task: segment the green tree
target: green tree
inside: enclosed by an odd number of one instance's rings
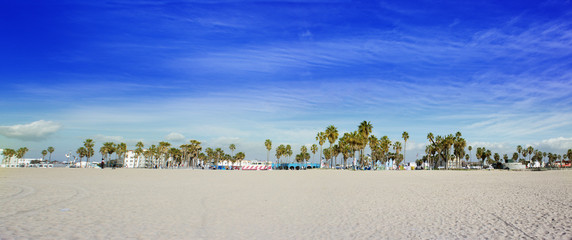
[[[469,160],[468,160],[470,163],[470,157],[472,154],[472,148],[473,150],[472,146],[468,146],[469,154]]]
[[[327,139],[326,133],[322,132],[318,132],[316,138],[316,140],[320,146],[320,153],[319,162],[321,165],[322,161],[322,157],[323,149],[322,151],[323,145]]]
[[[330,144],[330,149],[331,149],[333,144],[337,139],[339,135],[338,132],[337,128],[333,125],[331,125],[327,127],[325,133]],[[332,169],[333,165],[333,160],[334,159],[330,158],[330,166]]]
[[[403,147],[404,154],[403,152],[404,157],[404,161],[403,161],[405,165],[406,152],[407,140],[409,139],[409,135],[408,132],[404,131],[402,134],[402,138],[404,139],[404,149]]]
[[[171,145],[169,142],[161,141],[158,146],[158,151],[159,157],[158,155],[159,162],[159,166],[161,167],[165,167],[169,158],[169,152]]]
[[[360,146],[360,162],[364,163],[364,158],[363,160],[364,155],[364,151],[367,144],[367,141],[372,131],[373,127],[371,123],[365,120],[359,124],[358,127],[358,132],[360,136],[358,142]]]
[[[276,153],[275,155],[277,159],[277,163],[279,166],[280,162],[280,158],[285,155],[286,149],[286,147],[283,144],[279,145],[276,149]]]
[[[396,165],[399,166],[402,160],[400,157],[400,152],[402,149],[401,142],[397,141],[393,143],[393,148],[395,152],[395,157]]]
[[[290,160],[290,156],[291,157],[293,153],[291,145],[287,144],[289,145],[286,145],[284,153],[285,156],[288,157],[288,162],[292,161]]]
[[[120,143],[116,145],[116,152],[117,160],[118,162],[120,158],[122,163],[124,166],[125,164],[125,155],[127,151],[127,147],[125,143]]]
[[[94,149],[95,142],[91,139],[86,139],[83,143],[86,150],[86,154],[87,160],[85,161],[89,162],[91,157],[95,154]]]
[[[16,155],[16,150],[9,148],[7,148],[3,150],[2,154],[4,155],[3,162],[5,164],[10,164],[11,162],[12,157]]]
[[[134,165],[134,167],[139,168],[140,166],[141,159],[139,159],[143,156],[144,152],[143,147],[144,149],[144,145],[142,141],[140,141],[136,143],[136,149],[134,151],[135,155],[137,158],[137,166]]]
[[[304,145],[302,145],[300,149],[301,155],[304,160],[305,160],[305,156],[308,150],[306,146]],[[305,168],[307,167],[306,163],[304,163],[303,167]]]
[[[231,155],[234,155],[234,150],[236,150],[236,148],[235,144],[230,144],[229,148],[231,151]]]
[[[19,159],[23,159],[25,155],[29,150],[27,147],[23,147],[19,148],[16,152],[16,157]]]
[[[191,159],[189,165],[191,165],[195,168],[198,164],[200,158],[199,157],[200,154],[202,150],[201,142],[197,140],[190,140],[189,153],[190,151]]]
[[[77,154],[80,161],[79,160],[80,164],[80,168],[81,168],[82,162],[83,157],[86,157],[87,155],[87,149],[85,147],[81,147],[76,150],[76,154]],[[86,161],[86,168],[88,164]]]
[[[267,150],[267,163],[269,160],[269,154],[272,148],[272,143],[270,139],[266,139],[265,142],[265,146]]]
[[[108,162],[111,160],[108,158],[112,157],[112,154],[115,153],[116,149],[116,144],[112,142],[104,142],[102,146],[101,148],[100,146],[100,153],[105,156],[106,162]]]
[[[50,147],[47,148],[47,150],[49,153],[49,162],[51,162],[51,156],[54,151],[54,148],[50,146]]]
[[[318,150],[318,148],[316,144],[312,144],[311,148],[310,149],[313,155],[312,158],[313,156],[313,160],[315,163],[315,155]]]
[[[43,150],[41,151],[42,157],[42,161],[46,160],[45,159],[45,157],[48,153],[48,151],[47,150]]]
[[[371,135],[370,137],[369,135],[369,144],[371,151],[372,165],[371,163],[372,167],[371,169],[374,170],[375,166],[375,162],[378,160],[378,156],[380,151],[379,141],[375,135]]]

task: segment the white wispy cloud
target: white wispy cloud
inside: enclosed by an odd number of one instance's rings
[[[99,134],[98,134],[93,137],[93,140],[97,143],[111,142],[118,143],[125,142],[125,138],[121,136],[110,136]]]
[[[29,141],[38,141],[43,140],[47,138],[60,130],[62,126],[56,122],[43,120],[39,120],[31,123],[25,124],[19,124],[8,126],[0,126],[0,134],[6,137]]]

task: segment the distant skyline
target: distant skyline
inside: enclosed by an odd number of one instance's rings
[[[0,148],[29,147],[28,158],[41,156],[41,151],[52,145],[55,149],[52,159],[64,160],[66,152],[74,152],[87,137],[95,140],[97,150],[106,141],[125,142],[131,150],[139,140],[147,146],[167,140],[177,147],[193,139],[203,142],[203,147],[221,147],[226,153],[231,142],[250,159],[266,160],[265,138],[273,141],[273,151],[280,144],[291,144],[296,154],[301,146],[316,143],[315,136],[329,125],[335,125],[340,133],[355,131],[362,120],[370,121],[373,126],[372,134],[378,137],[386,135],[393,141],[402,141],[401,132],[409,132],[406,161],[413,161],[424,153],[427,133],[443,135],[459,131],[473,148],[484,147],[495,152],[511,154],[519,144],[561,154],[572,146],[572,1],[484,1],[479,2],[385,1],[153,1],[149,2],[131,1],[82,2],[61,0],[45,1],[7,1],[0,10],[0,76],[2,83],[0,90]]]

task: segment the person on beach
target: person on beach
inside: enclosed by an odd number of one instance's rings
[[[103,158],[100,164],[100,168],[103,169],[104,169],[105,165]]]

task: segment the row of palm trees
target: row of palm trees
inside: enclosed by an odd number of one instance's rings
[[[133,167],[157,168],[178,167],[184,166],[193,167],[204,166],[205,163],[213,163],[217,165],[219,161],[229,161],[234,162],[243,160],[245,157],[245,153],[239,151],[235,156],[236,144],[229,144],[230,154],[225,153],[223,149],[219,148],[214,149],[210,147],[206,148],[203,153],[203,148],[200,141],[196,140],[190,140],[188,144],[183,144],[178,147],[174,147],[168,142],[162,141],[157,144],[152,144],[146,150],[144,143],[140,141],[136,143],[133,153],[137,159],[145,159],[142,161],[136,161],[137,165]],[[102,157],[102,161],[115,165],[116,164],[120,166],[125,162],[126,155],[128,151],[125,143],[104,142],[98,151]],[[78,148],[76,152],[82,167],[82,160],[85,156],[87,163],[92,156],[93,158],[94,149],[93,149],[95,142],[91,139],[86,139],[83,146]],[[115,159],[111,158],[115,152]]]
[[[2,163],[5,164],[11,159],[15,156],[18,159],[23,159],[25,155],[29,150],[27,147],[22,147],[16,150],[9,148],[4,149],[2,153],[4,156]]]
[[[27,147],[22,147],[16,150],[9,148],[7,148],[3,150],[2,155],[4,155],[4,158],[2,159],[2,163],[5,164],[11,159],[15,157],[18,159],[23,159],[25,155],[29,150]],[[49,160],[47,161],[51,162],[51,156],[55,149],[51,146],[46,149],[41,151],[42,157],[42,161],[45,161],[45,156],[49,154]]]
[[[377,162],[383,164],[392,159],[395,165],[401,165],[404,158],[406,146],[409,135],[406,131],[402,133],[404,146],[398,141],[393,142],[386,136],[379,138],[371,134],[373,127],[371,123],[363,120],[356,131],[344,133],[341,138],[335,125],[328,126],[324,131],[318,132],[315,138],[318,144],[311,144],[311,152],[315,155],[319,145],[320,160],[324,159],[331,169],[337,165],[337,157],[341,154],[343,159],[342,168],[348,166],[347,160],[352,158],[357,162],[352,166],[362,168],[369,165],[373,170]],[[470,163],[473,146],[467,146],[467,141],[462,136],[461,131],[454,134],[436,136],[432,133],[428,133],[427,138],[429,142],[425,150],[426,155],[417,160],[418,165],[425,164],[434,169],[443,165],[445,169],[452,168],[460,168]],[[572,148],[564,155],[542,152],[531,147],[524,149],[519,145],[512,157],[513,161],[519,161],[525,164],[535,161],[551,163],[557,160],[572,159]],[[481,165],[488,164],[501,164],[501,157],[499,153],[493,153],[484,147],[477,147],[475,157],[481,161]],[[293,154],[290,145],[281,145],[276,148],[276,159],[279,164],[283,155],[289,157]],[[301,156],[308,153],[305,144],[301,149],[295,160],[300,162],[307,158]],[[268,152],[267,161],[269,161],[269,155],[272,148],[272,141],[268,138],[264,143]],[[368,145],[371,151],[368,158],[364,152]],[[509,156],[505,153],[502,158],[505,162],[509,162]],[[323,145],[328,142],[330,147],[323,149]]]
[[[403,161],[403,156],[400,152],[403,148],[400,141],[392,142],[386,135],[379,139],[375,136],[371,135],[373,127],[371,122],[363,121],[358,126],[356,131],[345,133],[341,137],[336,127],[333,125],[328,126],[324,131],[318,132],[315,138],[318,144],[312,144],[310,150],[315,157],[316,152],[319,152],[319,156],[320,162],[323,158],[326,164],[331,168],[338,166],[337,158],[341,155],[343,161],[340,168],[344,168],[348,166],[347,159],[354,158],[357,163],[353,166],[362,168],[366,166],[373,166],[379,161],[385,163],[386,161],[393,160],[398,164]],[[281,156],[291,156],[292,154],[290,145],[281,145],[276,148],[276,158],[279,164]],[[300,152],[296,157],[297,162],[307,161],[310,158],[305,145],[301,147]],[[268,138],[265,142],[265,146],[268,152],[267,161],[269,161],[269,157],[272,146],[272,141]],[[405,145],[410,135],[404,131],[402,135]],[[371,150],[371,154],[367,158],[364,152],[368,145]],[[327,141],[330,146],[324,149],[323,146]],[[392,148],[394,152],[389,152]]]

